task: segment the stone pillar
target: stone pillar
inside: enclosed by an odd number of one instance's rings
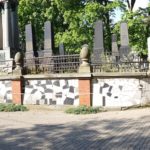
[[[23,103],[22,100],[22,81],[21,77],[19,77],[13,80],[12,81],[12,95],[13,103],[16,104],[22,104]]]
[[[2,35],[3,41],[3,45],[2,50],[4,48],[4,44],[5,34],[3,34],[3,31],[5,31],[5,27],[6,29],[4,18],[5,20],[5,13],[4,9],[1,10],[2,16]]]
[[[4,35],[4,38],[3,36],[4,42],[3,49],[7,49],[6,50],[10,48],[10,23],[9,19],[10,19],[9,15],[10,11],[10,5],[8,1],[5,1],[4,6],[4,13],[3,18],[4,16],[3,21],[4,22],[3,26],[5,26],[5,30],[2,30],[6,32],[3,32]]]
[[[8,1],[4,1],[4,8],[2,12],[2,18],[3,34],[3,51],[0,52],[3,53],[4,53],[5,57],[4,59],[6,60],[10,60],[11,58],[11,49],[12,43],[11,39],[12,41],[11,24],[11,18],[10,13],[11,9],[10,2]]]

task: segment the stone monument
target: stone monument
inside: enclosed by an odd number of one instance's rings
[[[120,58],[127,57],[128,57],[129,52],[130,53],[129,38],[128,31],[128,27],[126,22],[122,22],[120,28],[121,43],[120,52]]]
[[[148,50],[148,60],[150,63],[150,38],[149,36],[147,40]]]
[[[52,59],[54,47],[54,39],[53,30],[52,23],[50,21],[46,21],[44,25],[44,49],[43,53],[44,51],[43,57],[44,55],[43,65],[47,66],[48,67],[44,68],[50,72],[52,72],[54,69],[54,61],[55,61],[53,57]]]
[[[96,63],[100,62],[100,58],[101,56],[104,52],[104,48],[103,33],[103,22],[100,20],[99,20],[95,23],[94,32],[94,46],[93,50],[92,63]]]
[[[26,59],[26,66],[29,67],[33,66],[31,67],[35,66],[35,40],[33,34],[33,29],[31,24],[29,24],[25,26],[25,31],[26,45],[26,51],[25,55]]]
[[[26,45],[26,51],[25,55],[26,53],[26,58],[31,58],[29,59],[34,58],[35,44],[35,40],[33,35],[34,33],[33,34],[33,29],[31,24],[27,24],[25,27],[25,31]]]
[[[0,6],[1,10],[0,17],[0,51],[0,61],[3,60],[3,61],[8,60],[10,60],[11,57],[12,59],[17,51],[18,51],[19,47],[19,40],[18,23],[17,13],[18,1],[16,0],[0,0]]]
[[[61,55],[65,55],[65,52],[64,45],[65,44],[61,43],[59,45],[59,54]]]
[[[52,25],[50,21],[46,21],[44,27],[45,27],[44,34],[44,57],[49,57],[53,55],[54,42],[53,31]]]
[[[113,62],[118,62],[119,58],[119,54],[117,42],[117,38],[116,34],[112,34],[112,56]]]

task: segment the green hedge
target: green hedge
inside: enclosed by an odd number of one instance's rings
[[[9,104],[0,104],[0,112],[10,112],[23,111],[27,111],[28,110],[27,107],[23,106],[23,105]]]

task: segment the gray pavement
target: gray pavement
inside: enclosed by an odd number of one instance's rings
[[[91,115],[69,115],[62,112],[63,111],[34,110],[27,112],[4,113],[0,113],[0,150],[150,150],[150,108],[146,108],[148,109],[143,109],[123,111],[104,112],[102,113]]]

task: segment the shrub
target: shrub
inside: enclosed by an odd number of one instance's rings
[[[75,108],[70,108],[65,111],[66,113],[73,114],[93,114],[103,111],[98,107],[90,107],[83,105],[81,106],[79,106]]]
[[[0,112],[4,111],[5,112],[10,112],[23,111],[27,111],[28,110],[27,107],[26,107],[22,105],[10,104],[0,104]]]

